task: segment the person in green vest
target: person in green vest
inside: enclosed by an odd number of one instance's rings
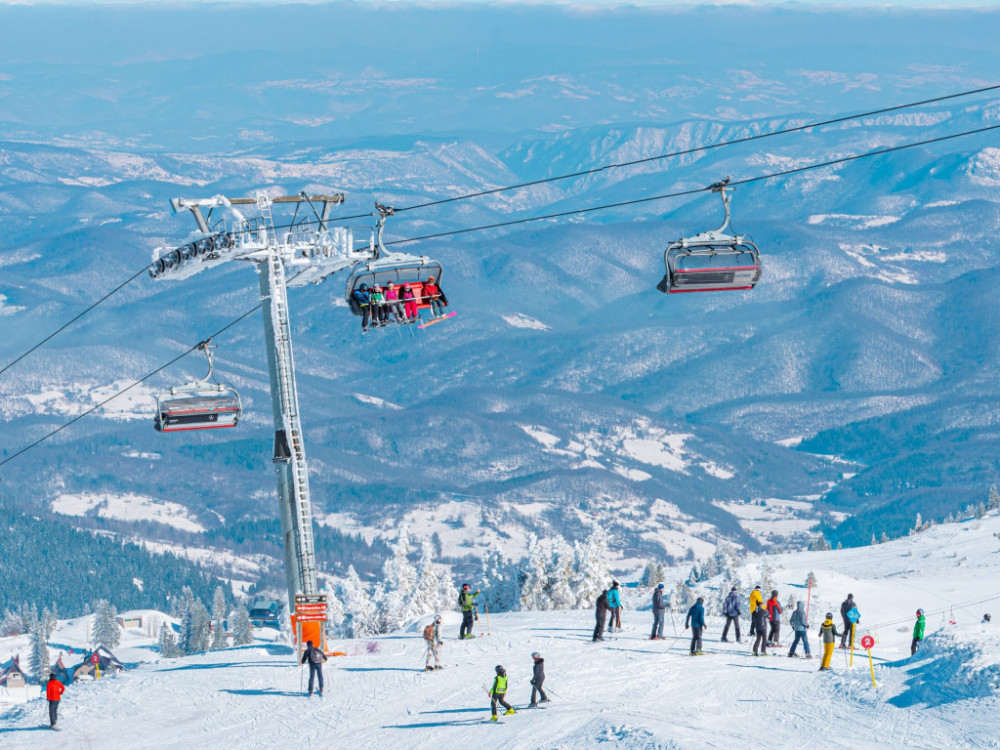
[[[919,643],[924,639],[925,627],[925,617],[922,609],[918,609],[916,612],[916,620],[913,631],[913,637],[911,643],[911,656],[915,654],[918,649]]]
[[[472,632],[474,619],[474,609],[476,605],[475,599],[479,596],[480,592],[478,589],[472,593],[470,584],[466,583],[462,587],[458,599],[458,605],[463,615],[463,619],[460,631],[460,639],[475,638]]]
[[[516,713],[514,709],[505,699],[505,695],[507,691],[507,684],[508,680],[506,671],[502,665],[495,666],[496,676],[491,689],[491,721],[497,721],[497,705],[500,704],[506,708],[504,715],[512,715]]]

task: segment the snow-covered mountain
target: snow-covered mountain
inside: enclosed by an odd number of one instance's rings
[[[516,555],[528,529],[576,536],[595,521],[609,526],[628,558],[708,552],[719,534],[745,546],[801,544],[817,521],[847,545],[907,531],[917,511],[932,519],[982,499],[997,476],[996,186],[1000,183],[1000,151],[989,133],[739,188],[734,197],[734,227],[753,236],[764,251],[765,278],[752,294],[663,296],[656,292],[666,242],[718,225],[720,207],[713,197],[649,203],[575,218],[401,246],[445,261],[443,284],[459,316],[418,336],[395,329],[364,337],[342,301],[341,280],[294,292],[295,352],[318,518],[328,528],[389,536],[400,522],[439,536],[445,555],[458,557],[498,541]],[[609,9],[582,14],[563,8],[374,9],[342,5],[235,9],[222,5],[195,9],[0,7],[0,25],[21,30],[0,53],[0,326],[0,361],[7,362],[147,263],[153,247],[185,242],[192,226],[167,211],[168,198],[254,191],[345,190],[345,214],[366,213],[374,200],[405,205],[730,139],[993,83],[996,12]],[[160,436],[151,429],[153,394],[203,370],[192,358],[3,468],[3,491],[13,502],[181,548],[204,559],[244,538],[235,523],[274,516],[266,369],[258,319],[254,316],[218,340],[217,370],[244,395],[248,416],[231,435]],[[216,270],[182,285],[139,280],[0,378],[5,457],[256,305],[255,281],[247,268]],[[987,94],[396,216],[387,230],[396,239],[689,189],[996,124],[1000,97]],[[852,39],[852,55],[841,55],[814,43],[817,36]],[[227,572],[239,581],[267,562],[244,555]],[[793,523],[766,523],[777,512]]]

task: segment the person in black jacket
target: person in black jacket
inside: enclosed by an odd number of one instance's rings
[[[847,642],[852,631],[852,623],[847,614],[857,606],[852,594],[849,593],[846,600],[842,604],[840,610],[843,622],[844,629],[841,635],[840,649],[847,648]]]
[[[762,605],[758,605],[751,616],[753,621],[755,635],[755,639],[753,645],[753,655],[766,654],[766,636],[768,628],[768,613],[766,607]]]
[[[531,680],[532,689],[530,703],[530,707],[536,707],[539,701],[536,700],[536,692],[539,697],[541,703],[550,702],[542,687],[545,678],[544,669],[544,660],[537,651],[531,655],[534,661],[533,670],[533,676]]]
[[[593,641],[603,641],[603,634],[608,611],[607,590],[604,589],[596,601],[596,624],[593,637]]]
[[[307,643],[301,661],[302,665],[308,663],[310,670],[308,688],[308,696],[311,697],[313,690],[314,678],[318,677],[318,695],[322,698],[324,685],[322,665],[328,659],[323,651],[315,647],[310,639]]]

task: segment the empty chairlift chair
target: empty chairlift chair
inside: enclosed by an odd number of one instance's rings
[[[762,276],[762,268],[759,250],[747,236],[727,234],[730,222],[730,198],[727,193],[730,177],[711,186],[712,191],[721,194],[725,210],[725,221],[719,229],[679,240],[669,245],[665,252],[665,275],[657,287],[661,292],[670,293],[746,290],[753,289]]]
[[[205,353],[209,364],[209,370],[205,378],[173,388],[157,397],[157,412],[154,422],[155,430],[163,432],[186,431],[235,427],[243,413],[240,395],[231,386],[209,382],[214,370],[210,340],[199,343],[198,349]]]

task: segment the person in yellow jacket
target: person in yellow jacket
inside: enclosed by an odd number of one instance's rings
[[[754,636],[756,633],[755,621],[752,615],[758,607],[763,605],[763,596],[761,592],[761,586],[757,585],[751,593],[749,597],[750,623],[750,636]]]
[[[490,692],[491,698],[491,721],[497,721],[497,709],[498,703],[507,709],[503,715],[510,715],[515,714],[515,710],[505,699],[508,679],[506,671],[502,665],[497,665],[495,668],[496,676]]]
[[[843,634],[838,632],[832,619],[832,613],[828,612],[820,628],[820,635],[823,646],[823,653],[820,671],[827,671],[831,669],[830,665],[835,648],[835,639]]]

